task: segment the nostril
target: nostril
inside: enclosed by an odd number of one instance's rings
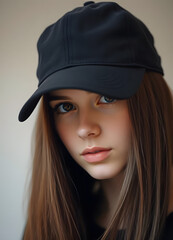
[[[89,133],[88,136],[96,135],[94,133]]]

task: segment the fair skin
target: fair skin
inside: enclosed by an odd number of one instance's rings
[[[54,91],[50,94],[55,99],[50,101],[50,105],[55,111],[54,116],[56,129],[62,141],[73,158],[73,159],[95,179],[101,180],[101,184],[107,203],[106,209],[107,217],[105,218],[105,213],[99,224],[105,226],[111,214],[116,199],[117,200],[123,179],[123,173],[126,166],[131,142],[131,127],[126,100],[119,100],[107,98],[95,93],[91,93],[81,90],[66,89]],[[108,149],[108,156],[99,158],[97,162],[90,162],[86,161],[82,153],[86,149],[91,149],[94,147],[98,147]],[[98,159],[94,155],[99,155],[96,153],[90,154],[92,160],[92,154],[94,159]]]
[[[122,172],[126,165],[130,146],[131,131],[130,130],[130,122],[127,108],[127,104],[125,100],[121,101],[111,100],[107,99],[113,102],[107,102],[105,98],[95,93],[90,93],[86,91],[69,89],[65,90],[58,90],[52,93],[55,96],[61,97],[63,99],[50,102],[51,107],[54,108],[60,104],[60,105],[54,115],[56,128],[59,135],[62,141],[73,158],[78,164],[90,174],[93,178],[101,180],[114,178],[115,177]],[[109,151],[108,156],[103,160],[96,162],[88,162],[82,154],[85,149],[91,149],[95,147],[104,148]],[[68,111],[66,107],[73,108]],[[95,157],[93,153],[93,158]]]
[[[126,100],[117,100],[86,91],[73,89],[64,89],[51,92],[52,99],[50,103],[51,108],[54,109],[54,116],[56,129],[62,141],[73,158],[76,162],[94,178],[100,180],[101,185],[105,198],[104,203],[99,206],[102,210],[99,216],[95,218],[96,222],[105,228],[114,211],[121,187],[123,182],[124,172],[128,159],[128,155],[131,145],[131,127]],[[171,192],[169,208],[169,212],[173,211],[173,201],[172,203],[173,190]],[[92,151],[85,155],[83,153],[86,149],[86,151]],[[96,146],[102,149],[95,149]],[[173,177],[173,169],[171,172]],[[171,180],[171,187],[173,184]]]

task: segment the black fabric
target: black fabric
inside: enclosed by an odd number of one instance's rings
[[[164,237],[160,240],[173,240],[173,212],[170,214],[169,215],[166,220],[165,228],[163,236]]]
[[[173,212],[171,213],[170,213],[166,220],[165,227],[164,231],[163,236],[160,240],[173,240]],[[105,229],[95,224],[93,224],[90,226],[89,239],[87,240],[99,240],[103,234],[105,230]],[[116,239],[117,240],[124,240],[125,232],[126,231],[120,230]]]
[[[126,10],[114,2],[103,2],[95,3],[91,1],[84,4],[84,6],[78,7],[67,13],[56,22],[44,30],[39,39],[37,44],[39,56],[37,75],[39,81],[38,88],[25,104],[19,114],[19,121],[25,121],[30,115],[36,106],[42,95],[50,91],[58,89],[81,89],[120,99],[126,99],[133,95],[139,87],[145,71],[154,71],[163,74],[163,70],[161,64],[161,59],[155,48],[153,36],[145,25],[141,21]]]

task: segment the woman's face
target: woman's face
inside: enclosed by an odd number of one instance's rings
[[[126,100],[118,100],[114,99],[94,93],[89,92],[82,90],[65,89],[51,92],[50,105],[54,112],[54,117],[56,129],[62,141],[73,158],[73,159],[95,179],[107,179],[114,178],[122,172],[126,166],[131,143],[131,127]]]

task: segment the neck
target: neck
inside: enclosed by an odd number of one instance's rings
[[[111,212],[113,216],[113,214],[117,205],[118,200],[124,177],[122,172],[121,174],[114,178],[101,181],[101,187],[103,191],[104,199],[104,208],[105,210],[108,214],[108,216],[111,216]],[[171,170],[170,177],[170,192],[169,197],[168,212],[168,216],[172,211],[173,213],[173,167],[172,165],[170,172]]]
[[[102,198],[100,204],[99,202],[98,212],[96,213],[95,220],[99,225],[105,228],[113,215],[117,206],[117,204],[119,196],[123,181],[124,177],[123,173],[120,174],[114,178],[100,181],[100,186],[103,192],[103,201]],[[170,192],[169,199],[168,212],[168,216],[172,211],[173,213],[173,166],[171,167],[170,182]]]
[[[124,177],[124,173],[123,172],[116,176],[116,177],[111,179],[107,179],[100,181],[100,186],[102,190],[103,196],[99,203],[98,208],[96,212],[95,221],[101,226],[105,228],[110,220],[112,218],[116,208],[119,196],[123,181]]]
[[[101,181],[101,185],[103,192],[105,200],[107,204],[107,209],[112,213],[116,206],[118,201],[119,195],[122,185],[124,177],[123,173],[122,173],[120,174],[114,178],[110,179],[108,179]]]

